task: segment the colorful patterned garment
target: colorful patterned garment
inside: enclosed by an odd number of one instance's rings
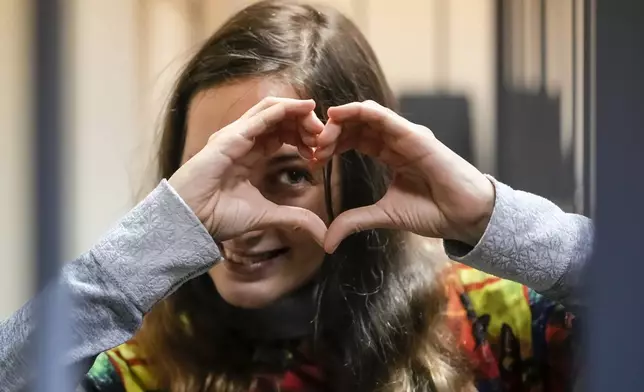
[[[562,307],[520,284],[495,277],[465,266],[457,265],[447,277],[449,298],[448,309],[449,322],[474,365],[476,384],[479,392],[549,391],[554,392],[570,390],[576,370],[573,366],[573,353],[577,351],[573,331],[574,317]],[[144,361],[138,356],[136,342],[129,342],[100,355],[83,382],[87,389],[104,392],[153,392],[154,378]],[[285,374],[281,381],[280,390],[286,392],[318,391],[324,384],[322,373],[315,366],[303,365]],[[262,388],[263,380],[258,379],[255,391],[272,390]]]

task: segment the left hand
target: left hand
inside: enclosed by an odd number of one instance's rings
[[[329,226],[325,239],[324,248],[329,253],[334,252],[344,238],[355,232],[377,228],[388,228],[409,231],[423,236],[458,240],[475,246],[488,224],[494,204],[495,193],[493,184],[477,169],[437,140],[429,129],[408,121],[394,112],[371,101],[330,108],[328,112],[329,119],[323,131],[318,136],[314,157],[322,163],[345,151],[353,149],[378,159],[392,168],[394,177],[384,197],[375,204],[342,212]]]

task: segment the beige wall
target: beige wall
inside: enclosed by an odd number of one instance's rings
[[[143,146],[142,138],[145,133],[141,128],[139,118],[138,57],[137,38],[138,31],[136,2],[129,0],[69,0],[69,49],[71,54],[66,75],[70,102],[68,114],[69,131],[68,158],[66,169],[68,182],[67,206],[69,235],[66,250],[66,260],[82,252],[131,206],[134,195],[133,191],[139,179],[133,169],[140,163],[136,161]]]
[[[30,229],[30,191],[31,187],[29,175],[31,171],[29,114],[27,110],[29,106],[29,54],[28,50],[29,34],[29,16],[22,0],[1,0],[0,5],[0,47],[2,51],[2,59],[0,63],[0,85],[2,89],[0,96],[0,170],[0,249],[1,254],[0,261],[0,319],[9,314],[30,295],[32,286],[31,274]]]

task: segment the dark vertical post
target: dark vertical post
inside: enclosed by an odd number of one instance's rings
[[[584,93],[583,98],[583,157],[583,175],[584,193],[583,198],[584,202],[583,207],[583,211],[584,215],[594,217],[594,213],[596,196],[595,192],[596,176],[595,170],[596,160],[596,153],[595,149],[596,137],[596,114],[595,110],[596,84],[596,57],[596,44],[595,40],[596,28],[595,24],[596,0],[583,0],[583,89]]]
[[[548,57],[547,48],[548,50],[547,41],[547,9],[546,0],[540,0],[539,20],[540,26],[540,72],[541,84],[540,88],[545,91],[548,82],[547,77],[547,55]]]
[[[577,53],[579,45],[578,39],[577,28],[578,19],[577,14],[579,5],[578,0],[570,0],[571,12],[571,45],[572,49],[571,56],[571,88],[572,92],[571,97],[572,116],[571,118],[573,170],[574,191],[573,196],[573,212],[583,214],[586,202],[582,194],[582,198],[580,201],[577,195],[579,191],[578,186],[579,181],[576,160],[577,150],[577,146],[581,137],[579,130],[577,129],[578,125],[577,117],[579,100],[578,99],[578,84],[577,80],[578,72],[578,57]],[[585,155],[582,159],[587,159]],[[582,185],[583,183],[583,173],[582,175]]]
[[[597,235],[595,257],[589,268],[588,346],[589,356],[587,384],[583,390],[602,392],[607,391],[642,391],[642,353],[644,349],[644,340],[640,338],[644,324],[644,316],[641,290],[644,273],[644,257],[641,246],[644,235],[644,174],[644,85],[644,3],[640,0],[597,0],[596,5],[596,73],[596,196],[596,213]]]
[[[502,136],[505,129],[504,114],[505,106],[505,73],[511,68],[511,64],[507,64],[506,59],[510,58],[506,52],[512,49],[505,45],[506,33],[506,19],[505,17],[506,9],[504,0],[496,0],[495,3],[495,90],[496,100],[496,130],[494,143],[495,143],[497,153],[496,162],[496,166],[493,174],[500,178],[503,172],[506,163],[501,152],[503,147]]]
[[[36,307],[37,312],[36,339],[32,347],[35,358],[33,371],[37,378],[34,387],[36,391],[61,392],[75,389],[66,385],[65,374],[61,365],[65,363],[65,344],[70,332],[64,325],[66,311],[64,307],[64,297],[61,289],[53,283],[60,267],[61,247],[61,188],[60,181],[63,111],[62,74],[62,0],[33,0],[31,4],[33,9],[34,43],[33,69],[34,134],[33,140],[35,161],[34,214],[35,219],[36,269],[36,286],[41,295]]]

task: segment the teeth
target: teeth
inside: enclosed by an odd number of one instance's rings
[[[229,258],[230,261],[234,263],[245,265],[251,265],[261,261],[265,259],[263,258],[252,258],[236,256],[233,260],[233,258]]]
[[[264,261],[274,257],[283,252],[269,251],[271,252],[265,252],[261,254],[250,256],[245,256],[235,255],[227,258],[230,262],[243,265],[250,265]]]

